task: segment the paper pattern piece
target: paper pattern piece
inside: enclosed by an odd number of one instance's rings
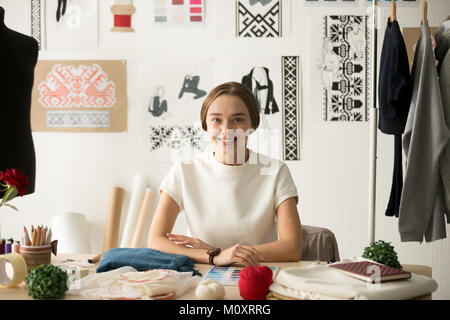
[[[35,70],[35,83],[33,90],[32,106],[31,110],[33,131],[124,131],[126,127],[126,61],[114,60],[84,61],[65,61],[39,60]]]
[[[205,0],[154,0],[154,22],[160,24],[184,25],[189,24],[204,24],[204,4]]]
[[[282,1],[280,0],[270,2],[267,6],[259,2],[251,5],[248,0],[236,0],[236,37],[282,37]]]
[[[218,282],[224,285],[238,285],[239,281],[239,277],[240,271],[244,268],[232,267],[222,267],[212,266],[208,271],[203,278],[203,280],[210,279]],[[275,278],[279,267],[271,266],[267,266],[272,270],[273,276],[273,281]]]
[[[283,105],[282,110],[283,132],[283,160],[300,160],[300,123],[301,125],[300,116],[301,116],[300,109],[301,96],[300,95],[300,65],[299,56],[282,56],[282,91]]]
[[[369,117],[369,43],[368,16],[339,15],[323,16],[323,33],[324,37],[322,45],[321,60],[319,63],[320,75],[323,87],[323,120],[328,121],[367,121]],[[317,41],[312,37],[313,41]]]
[[[68,1],[64,0],[62,4],[55,0],[50,1],[46,1],[45,7],[46,31],[46,50],[96,50],[98,39],[98,7],[97,0],[74,0]]]

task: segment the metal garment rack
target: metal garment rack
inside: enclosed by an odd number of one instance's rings
[[[370,117],[370,133],[369,156],[369,181],[368,216],[368,227],[369,245],[375,242],[375,226],[376,218],[375,214],[376,206],[376,169],[377,147],[377,124],[378,118],[377,99],[377,23],[376,17],[377,13],[377,1],[374,0],[372,4],[372,29],[373,31],[372,40],[372,105]]]
[[[371,109],[370,122],[369,169],[369,190],[368,213],[368,229],[369,245],[375,242],[375,226],[376,218],[375,212],[376,206],[376,170],[377,148],[377,132],[378,110],[376,106],[377,102],[377,18],[377,1],[374,0],[372,4],[372,26],[373,30],[372,43],[372,79],[373,83],[372,90],[373,99],[372,101],[373,105]],[[427,20],[427,1],[423,0],[422,3],[422,21],[424,24]],[[390,14],[391,21],[396,20],[396,4],[394,0],[391,3],[391,16]]]

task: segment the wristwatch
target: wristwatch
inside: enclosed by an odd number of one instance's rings
[[[214,257],[220,254],[221,250],[220,248],[215,248],[213,247],[207,251],[207,253],[209,256],[209,263],[213,265],[214,265]]]

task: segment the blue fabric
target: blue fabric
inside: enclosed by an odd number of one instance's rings
[[[201,273],[194,269],[194,261],[185,255],[175,254],[169,254],[156,250],[148,248],[114,248],[105,252],[96,270],[97,273],[109,271],[126,266],[130,266],[139,271],[145,271],[153,269],[168,269],[183,272],[193,272],[193,275],[201,275]]]

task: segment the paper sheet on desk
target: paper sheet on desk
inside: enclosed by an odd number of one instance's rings
[[[331,298],[342,299],[360,299],[383,300],[409,299],[434,292],[437,288],[437,284],[435,280],[421,275],[413,274],[411,278],[407,280],[393,281],[373,284],[369,284],[365,282],[348,276],[330,268],[326,264],[305,269],[296,267],[284,269],[280,271],[275,283],[271,285],[270,290],[280,294],[301,299],[309,298],[310,299],[327,299]]]

